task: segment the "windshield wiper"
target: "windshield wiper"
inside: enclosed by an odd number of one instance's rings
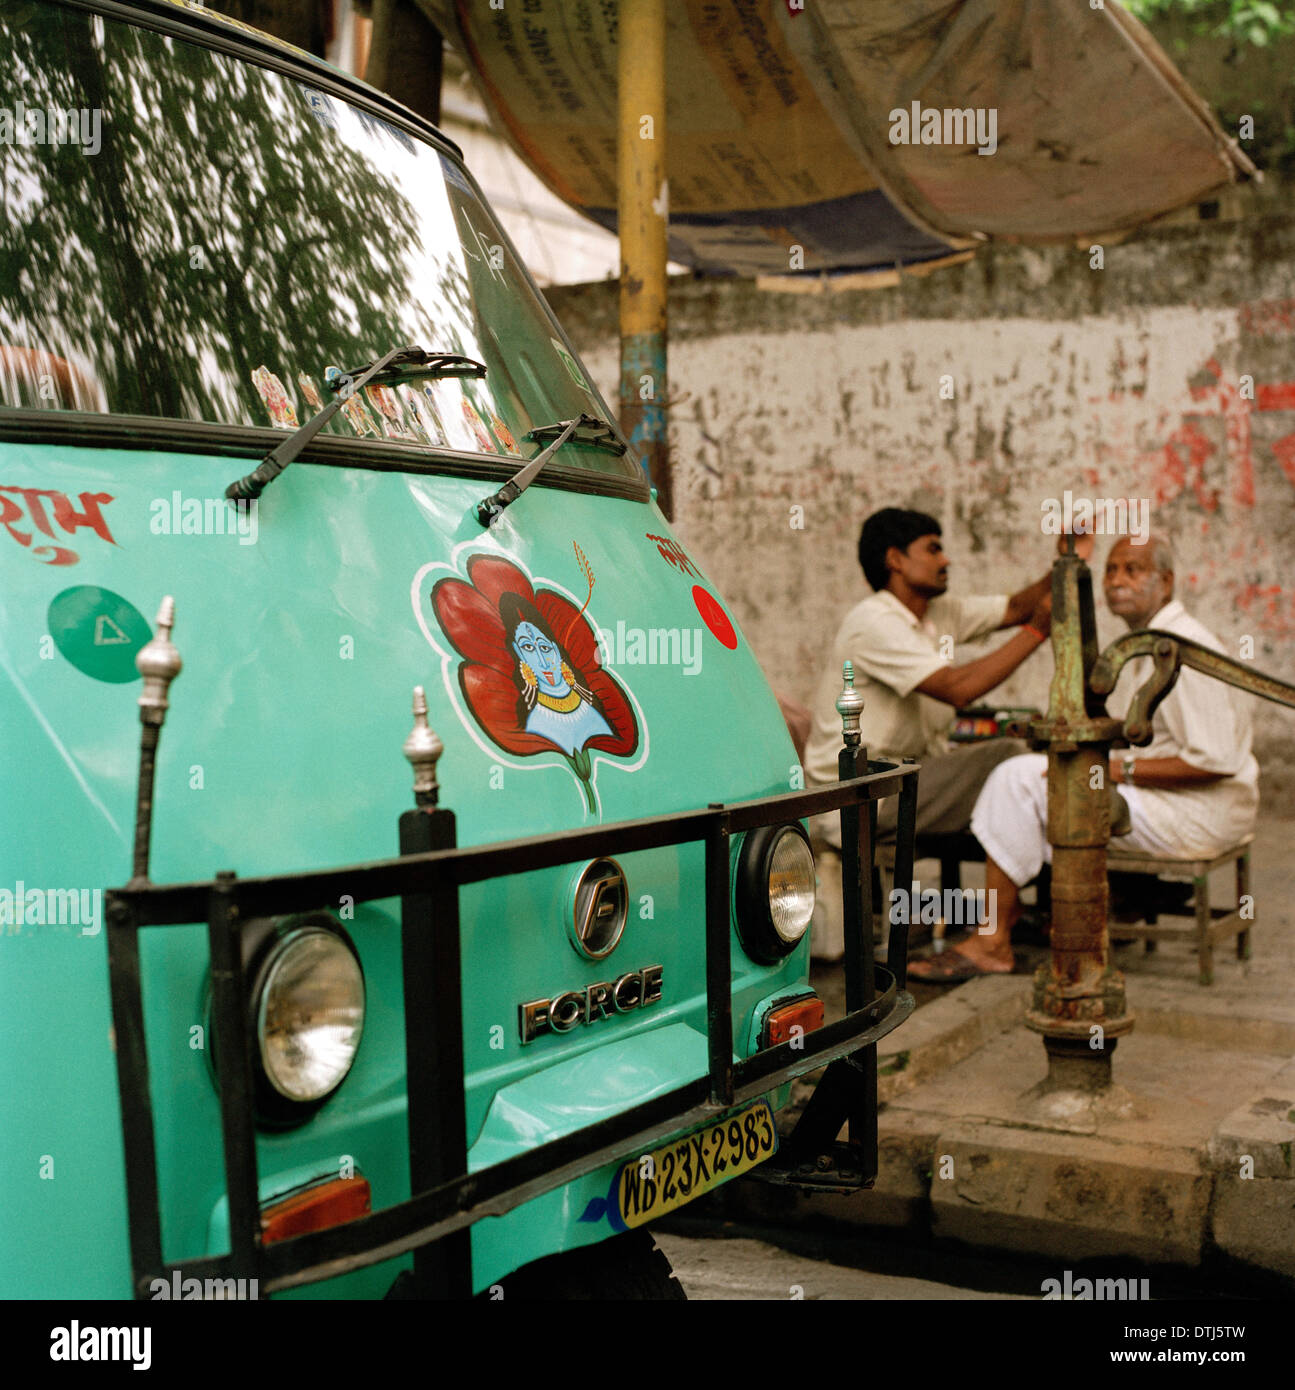
[[[479,503],[476,510],[477,519],[484,528],[492,525],[507,507],[521,495],[561,446],[577,434],[583,442],[610,449],[621,456],[626,452],[626,446],[616,436],[610,425],[597,417],[582,414],[572,419],[536,427],[529,431],[526,437],[536,441],[555,435],[552,443],[529,461],[494,494]]]
[[[459,354],[427,352],[415,345],[394,349],[376,361],[339,376],[328,385],[338,396],[267,455],[254,471],[230,484],[223,495],[230,500],[254,500],[305,448],[351,396],[368,384],[393,385],[424,378],[469,377],[484,378],[487,373],[486,365]]]
[[[396,385],[417,379],[470,377],[485,378],[487,374],[486,364],[457,353],[427,353],[416,345],[388,355],[390,360],[384,368],[385,358],[372,365],[380,371],[379,385]],[[368,363],[348,375],[353,377],[371,370]],[[357,381],[354,390],[363,383]]]

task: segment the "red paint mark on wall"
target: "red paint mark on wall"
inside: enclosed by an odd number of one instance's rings
[[[1204,364],[1201,372],[1214,380],[1190,386],[1191,400],[1201,408],[1181,413],[1178,424],[1159,449],[1139,454],[1140,461],[1150,469],[1156,502],[1163,505],[1190,488],[1201,508],[1208,513],[1217,512],[1224,488],[1206,486],[1207,467],[1218,453],[1218,446],[1202,426],[1207,420],[1222,419],[1228,497],[1238,506],[1253,507],[1255,500],[1255,462],[1253,452],[1251,419],[1254,412],[1295,412],[1295,380],[1256,384],[1253,400],[1241,394],[1240,386],[1224,379],[1223,368],[1213,356]],[[1285,477],[1295,486],[1295,431],[1282,436],[1270,447]],[[1122,399],[1128,392],[1115,391],[1104,397],[1092,397],[1092,404]],[[1295,300],[1281,302],[1290,315],[1291,327],[1295,330]]]
[[[1256,300],[1243,305],[1240,311],[1240,326],[1243,332],[1261,336],[1285,336],[1295,330],[1295,299]]]
[[[1295,410],[1295,381],[1270,385],[1257,385],[1255,407],[1259,411],[1284,410]]]
[[[1295,434],[1289,434],[1275,442],[1273,446],[1273,453],[1288,480],[1295,485]]]
[[[1157,461],[1153,477],[1156,504],[1162,504],[1179,495],[1189,482],[1202,508],[1210,512],[1218,510],[1218,490],[1207,491],[1204,484],[1204,468],[1206,460],[1214,453],[1214,445],[1187,416],[1182,425],[1170,435],[1168,440],[1155,457]]]
[[[1251,402],[1241,396],[1239,387],[1223,380],[1223,370],[1216,358],[1210,358],[1203,369],[1215,379],[1212,384],[1190,387],[1192,399],[1214,408],[1201,414],[1223,416],[1228,459],[1233,477],[1231,490],[1232,500],[1243,506],[1254,506],[1254,476],[1250,421]],[[1206,510],[1216,510],[1219,495],[1216,490],[1213,505]],[[1202,491],[1198,485],[1198,497]]]
[[[1235,607],[1252,620],[1259,631],[1267,635],[1284,639],[1295,637],[1295,590],[1288,591],[1279,585],[1262,585],[1251,583],[1234,590]]]

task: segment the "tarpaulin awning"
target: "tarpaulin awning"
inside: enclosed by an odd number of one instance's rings
[[[1110,0],[1100,9],[1072,0],[667,0],[667,148],[671,258],[711,273],[765,274],[838,272],[932,261],[991,238],[1038,242],[1107,237],[1199,199],[1254,170],[1144,28]],[[476,0],[418,0],[468,61],[502,130],[538,176],[563,200],[611,230],[616,226],[617,110],[617,5],[610,0],[527,0],[494,9]]]

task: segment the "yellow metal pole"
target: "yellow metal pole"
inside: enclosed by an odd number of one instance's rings
[[[657,491],[658,503],[667,517],[672,516],[672,493],[666,430],[667,252],[668,197],[666,180],[665,73],[665,0],[620,0],[618,27],[619,130],[618,135],[618,224],[621,254],[620,299],[621,370],[620,383],[620,423]]]

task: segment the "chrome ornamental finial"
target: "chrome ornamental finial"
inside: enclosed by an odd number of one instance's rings
[[[864,707],[863,697],[854,689],[854,671],[852,661],[846,660],[843,665],[844,686],[836,701],[836,708],[842,717],[843,729],[843,741],[847,748],[858,748],[861,742],[860,725],[860,717]]]
[[[135,663],[144,680],[143,690],[138,700],[141,722],[146,725],[162,726],[169,706],[168,695],[169,685],[182,669],[182,660],[170,637],[175,619],[175,607],[173,597],[167,594],[162,600],[156,620],[157,632],[137,654]]]
[[[168,694],[169,686],[182,669],[180,654],[170,639],[175,619],[175,605],[172,595],[163,597],[157,616],[155,634],[136,655],[135,663],[143,679],[143,689],[138,701],[141,725],[141,734],[132,877],[128,886],[138,887],[149,883],[148,875],[156,759],[161,730],[169,707]]]
[[[436,774],[436,765],[444,749],[442,741],[428,725],[428,708],[424,687],[414,687],[413,698],[414,727],[402,746],[404,755],[413,767],[415,803],[419,806],[436,805],[438,797],[438,784]]]

